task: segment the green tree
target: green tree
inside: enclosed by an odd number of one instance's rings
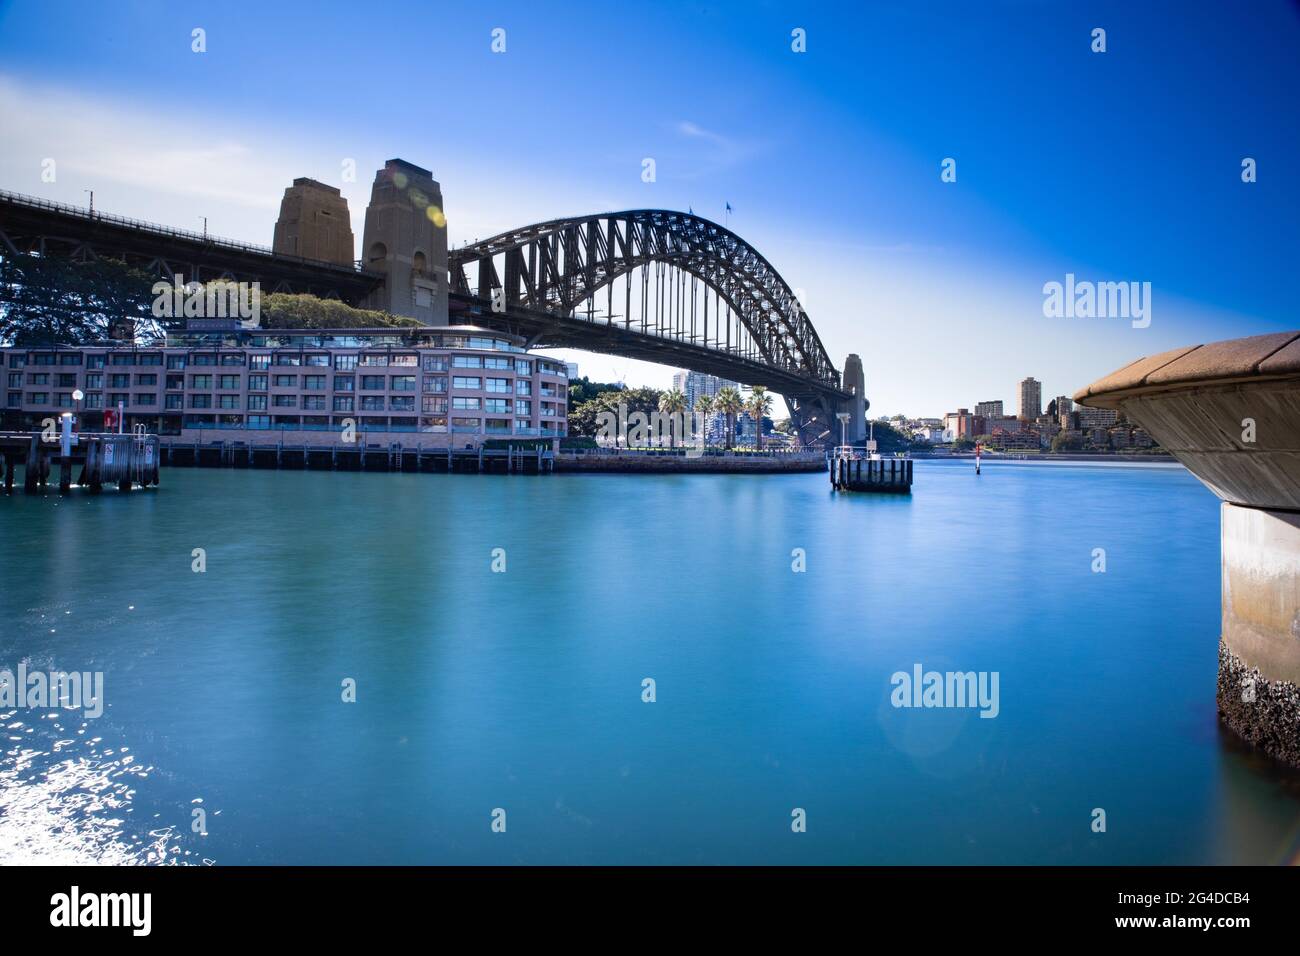
[[[309,295],[279,293],[263,294],[261,296],[261,326],[268,329],[393,328],[419,328],[423,325],[416,319],[398,316],[382,311],[362,309],[350,306],[337,299],[323,299]]]
[[[726,446],[729,450],[734,444],[734,429],[735,419],[744,409],[744,403],[738,391],[733,386],[723,386],[715,397],[714,404],[717,411],[725,415],[726,423]]]
[[[772,399],[764,386],[752,386],[751,391],[751,396],[745,407],[754,419],[756,428],[756,448],[762,451],[762,433],[763,419],[771,414]]]
[[[701,417],[701,445],[707,448],[709,419],[714,410],[714,396],[702,393],[696,398],[696,410]]]
[[[39,346],[80,345],[109,339],[114,332],[144,345],[159,341],[165,333],[165,327],[152,314],[154,277],[121,261],[106,259],[78,261],[56,256],[23,254],[0,256],[0,340],[16,346]]]
[[[687,409],[687,402],[685,394],[676,388],[660,394],[658,408],[661,414],[670,416],[670,426],[669,430],[670,448],[675,448],[676,430],[679,415]]]

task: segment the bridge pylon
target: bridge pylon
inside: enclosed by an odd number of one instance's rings
[[[842,375],[842,390],[852,393],[850,397],[841,401],[837,411],[847,413],[851,416],[845,426],[845,441],[851,444],[865,440],[867,436],[866,413],[869,403],[865,397],[865,380],[862,362],[857,353],[850,353],[846,358]]]
[[[384,283],[372,292],[365,303],[367,307],[417,319],[427,325],[448,325],[448,256],[446,221],[440,185],[430,171],[400,159],[391,159],[376,175],[366,212],[362,248],[362,268],[385,275]]]

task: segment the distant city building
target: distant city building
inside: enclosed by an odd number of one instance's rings
[[[960,408],[955,412],[946,414],[944,424],[945,432],[950,433],[952,440],[967,438],[974,438],[977,433],[975,429],[975,418],[967,408]]]
[[[1002,400],[978,402],[975,407],[975,414],[986,419],[999,419],[1004,417],[1004,405]]]
[[[1116,424],[1118,417],[1117,411],[1110,409],[1103,409],[1080,405],[1077,410],[1080,427],[1086,429],[1098,427],[1104,427],[1108,428]]]
[[[687,370],[682,370],[674,373],[671,386],[685,394],[687,410],[694,412],[700,396],[705,395],[713,397],[724,387],[731,387],[739,392],[740,387],[738,383],[720,377]],[[718,413],[713,413],[706,424],[707,441],[721,441],[725,429],[724,416]],[[738,424],[737,436],[739,440],[740,433]]]
[[[1074,405],[1072,399],[1066,396],[1058,396],[1055,400],[1056,404],[1057,420],[1060,425],[1063,429],[1068,429],[1072,427],[1073,421],[1072,417]]]
[[[1024,424],[1017,417],[1006,415],[987,418],[986,423],[987,434],[993,435],[1001,432],[1009,435],[1018,433],[1023,430]]]
[[[1042,414],[1041,383],[1032,377],[1028,377],[1019,383],[1019,417],[1026,421],[1035,421]]]
[[[566,362],[565,365],[567,370],[568,378],[571,380],[576,380],[579,376],[579,370],[577,362]]]

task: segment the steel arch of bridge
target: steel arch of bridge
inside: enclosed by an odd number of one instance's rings
[[[477,311],[485,317],[525,312],[573,319],[585,302],[592,325],[620,332],[624,343],[636,337],[675,340],[697,347],[679,352],[680,363],[691,367],[690,352],[702,347],[716,356],[700,356],[712,371],[731,364],[741,382],[767,385],[791,398],[844,398],[839,374],[792,289],[759,252],[728,229],[694,214],[652,209],[607,213],[538,223],[449,251],[451,293],[484,303]],[[715,313],[711,343],[706,289],[703,317],[698,315],[692,298],[690,327],[662,307],[649,317],[644,294],[640,321],[631,316],[632,276],[639,269],[645,293],[651,269],[664,266],[677,269],[706,285],[727,308],[727,319]],[[613,286],[620,277],[626,280],[627,309],[621,318],[615,315]],[[608,310],[601,320],[589,310],[601,290],[606,290]],[[754,381],[765,372],[770,372],[774,381]],[[542,345],[548,337],[544,332],[536,336]]]

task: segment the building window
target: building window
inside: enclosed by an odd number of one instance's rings
[[[104,402],[103,392],[93,392],[87,394],[85,400],[84,406],[88,409],[99,409],[103,408]]]
[[[297,387],[298,376],[294,375],[275,375],[273,378],[273,383],[275,387],[280,388]]]
[[[426,355],[423,359],[423,369],[426,371],[446,371],[448,366],[446,356],[436,355]]]
[[[129,396],[124,393],[110,393],[109,398],[110,404],[115,407],[119,405],[123,407],[129,407]]]
[[[85,382],[87,389],[97,389],[102,388],[103,382],[103,372],[86,373]]]
[[[398,391],[412,391],[416,390],[416,376],[412,375],[408,376],[391,376],[391,390]]]
[[[236,390],[240,388],[240,375],[222,374],[219,378],[218,387],[223,390]]]
[[[385,387],[385,376],[364,375],[361,381],[361,389],[370,391],[383,390]]]
[[[508,394],[512,391],[510,379],[506,378],[485,378],[486,391],[493,393],[501,393]]]
[[[397,411],[415,411],[415,401],[414,396],[392,396],[390,403],[390,410]]]
[[[366,411],[380,411],[384,410],[384,400],[383,396],[363,396],[361,400],[361,410]]]
[[[326,397],[322,395],[310,395],[303,397],[303,402],[302,406],[304,410],[326,410]]]
[[[530,400],[518,399],[515,402],[515,414],[519,416],[531,417],[532,411],[532,404]]]
[[[31,404],[43,405],[48,404],[48,393],[40,392],[33,393],[28,393],[28,403]]]
[[[340,371],[350,371],[355,369],[357,365],[357,355],[352,354],[348,355],[334,355],[334,369]]]
[[[129,373],[117,373],[109,375],[110,387],[117,388],[127,388],[130,384],[130,377]]]
[[[191,388],[196,389],[210,389],[212,386],[212,375],[193,375],[191,378]]]
[[[297,407],[297,395],[275,395],[273,398],[273,407],[282,408]]]
[[[138,393],[135,397],[135,404],[138,406],[156,406],[156,395],[149,393]]]
[[[59,356],[58,364],[62,366],[80,366],[82,363],[82,354],[79,352],[70,352],[68,353],[61,353]]]
[[[425,375],[423,378],[423,390],[427,392],[445,393],[447,389],[447,376]]]
[[[481,402],[479,398],[461,397],[454,397],[452,404],[453,409],[458,410],[479,410],[481,407]]]
[[[419,359],[417,355],[413,353],[403,353],[394,355],[390,357],[389,365],[393,366],[410,367],[417,367]]]
[[[249,369],[265,370],[270,368],[270,354],[254,354],[249,356]]]
[[[481,387],[481,379],[476,377],[453,376],[453,388],[460,390],[479,390]]]
[[[490,398],[485,400],[484,405],[485,411],[493,413],[502,414],[508,413],[511,405],[507,399],[498,399]]]
[[[190,365],[195,366],[216,366],[218,357],[214,354],[192,354],[190,360]],[[116,364],[116,355],[114,358],[114,364]]]
[[[484,367],[489,369],[508,370],[512,367],[512,360],[508,358],[498,357],[484,357]]]
[[[49,373],[33,373],[28,375],[28,384],[33,385],[49,385]]]
[[[319,367],[328,368],[330,365],[330,358],[328,354],[318,353],[312,353],[305,356],[303,364],[310,367]]]
[[[277,366],[299,366],[301,363],[301,356],[297,353],[275,353],[273,364]]]
[[[452,365],[456,368],[483,368],[483,361],[481,356],[470,356],[458,355],[453,357]]]
[[[431,396],[425,395],[422,400],[422,411],[426,413],[436,413],[445,414],[448,409],[448,403],[447,398],[439,396]]]
[[[158,381],[158,375],[150,373],[152,374],[137,374],[136,379],[136,384],[140,386],[156,386]]]
[[[220,395],[218,398],[218,407],[224,409],[236,409],[240,408],[240,396],[236,395]]]
[[[228,353],[220,356],[220,364],[223,366],[241,366],[245,365],[243,353]]]
[[[307,390],[325,390],[326,386],[326,377],[323,375],[305,375],[303,378],[303,388]]]
[[[135,364],[141,366],[161,366],[163,362],[163,356],[158,353],[137,354]]]
[[[337,412],[352,412],[354,409],[354,399],[349,396],[335,396],[333,400],[333,410]]]
[[[178,410],[183,408],[183,400],[184,396],[179,394],[165,395],[165,401],[164,408],[170,410]]]
[[[264,374],[250,374],[248,380],[248,388],[252,391],[265,391],[268,387],[268,375]]]
[[[515,370],[517,374],[526,376],[532,374],[532,364],[530,360],[520,359],[515,359]]]
[[[211,395],[190,395],[190,408],[212,408]]]
[[[267,407],[267,396],[263,394],[247,396],[247,410],[265,410]]]
[[[183,355],[168,355],[166,361],[166,368],[174,370],[183,370],[186,366],[186,357]],[[102,365],[102,356],[101,359],[101,367]]]
[[[92,369],[102,369],[104,366],[104,355],[102,354],[87,355],[86,367]]]
[[[530,379],[518,378],[515,383],[517,395],[528,396],[532,394],[531,383]]]
[[[247,428],[263,430],[270,428],[270,417],[266,415],[247,415]]]

